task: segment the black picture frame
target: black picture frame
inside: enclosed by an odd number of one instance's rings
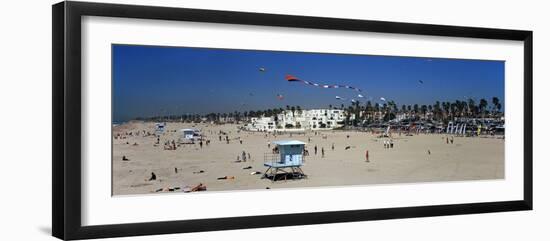
[[[532,175],[532,111],[533,35],[532,31],[497,29],[376,21],[298,16],[175,8],[81,2],[62,2],[52,6],[52,17],[53,31],[52,36],[53,122],[52,209],[52,232],[55,237],[65,240],[192,232],[315,224],[404,218],[528,210],[533,208]],[[267,26],[273,26],[404,34],[459,37],[523,41],[524,45],[524,164],[524,194],[522,200],[444,205],[324,212],[206,219],[141,223],[138,219],[136,223],[92,226],[81,226],[81,137],[81,56],[81,20],[82,16],[93,16],[221,23]]]

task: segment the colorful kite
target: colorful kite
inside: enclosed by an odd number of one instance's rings
[[[286,75],[286,80],[290,82],[296,81],[297,82],[301,82],[305,84],[322,88],[345,88],[350,89],[361,92],[362,91],[358,88],[353,87],[348,85],[332,85],[320,84],[307,81],[299,79],[297,77],[290,75]]]
[[[280,94],[276,94],[278,95],[276,96],[278,100],[283,100],[284,98],[284,96]]]

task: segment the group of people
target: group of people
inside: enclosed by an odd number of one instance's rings
[[[384,147],[385,149],[389,149],[394,147],[394,144],[392,139],[388,140],[384,140]]]
[[[174,140],[170,141],[166,141],[164,144],[164,150],[176,150],[177,148],[176,144]]]
[[[243,150],[241,154],[239,155],[237,155],[237,161],[235,162],[246,162],[247,160],[251,161],[252,159],[250,153],[248,153]]]

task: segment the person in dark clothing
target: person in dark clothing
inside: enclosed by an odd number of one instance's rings
[[[157,177],[156,176],[154,172],[153,173],[152,171],[151,176],[149,180],[150,181],[156,180]]]

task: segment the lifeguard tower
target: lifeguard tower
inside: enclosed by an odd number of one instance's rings
[[[277,141],[273,142],[276,146],[272,153],[266,153],[264,156],[264,166],[268,167],[262,178],[267,178],[273,181],[290,178],[295,179],[299,179],[307,177],[301,168],[305,160],[304,157],[304,148],[306,143],[295,140],[287,140],[283,141]]]
[[[155,123],[155,135],[158,136],[162,135],[165,131],[166,123],[162,122],[164,123]]]

